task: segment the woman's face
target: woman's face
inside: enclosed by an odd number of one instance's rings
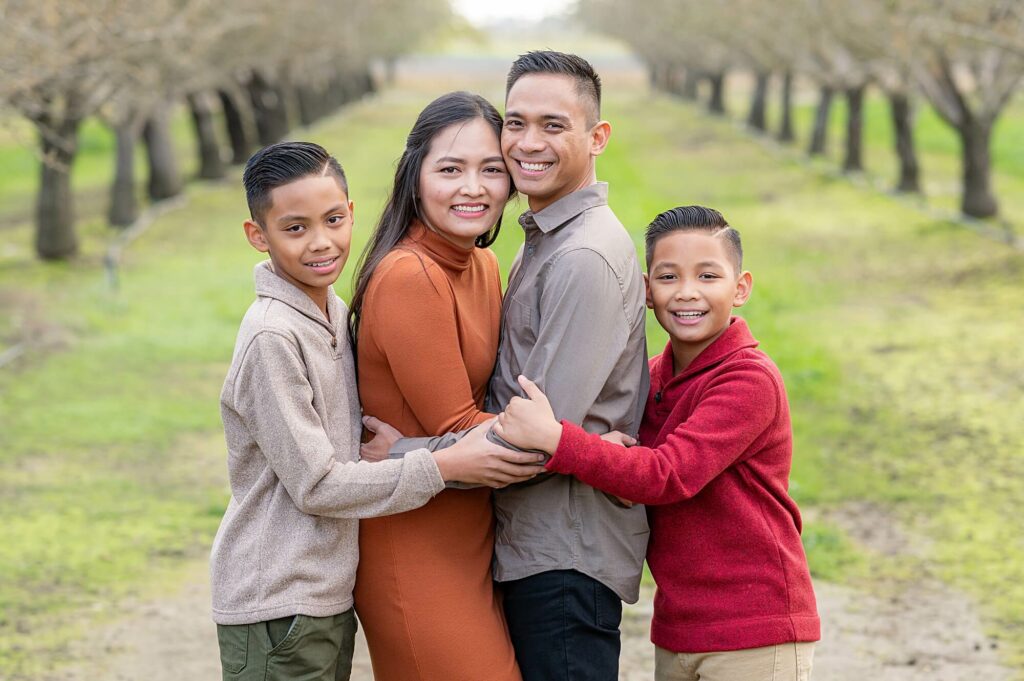
[[[448,126],[434,137],[420,170],[419,191],[421,213],[430,227],[453,243],[467,249],[473,248],[475,239],[489,230],[497,221],[507,201],[510,179],[500,151],[499,139],[494,130],[480,117]]]

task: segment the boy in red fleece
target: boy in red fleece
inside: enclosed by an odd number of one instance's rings
[[[521,448],[542,450],[551,454],[547,469],[574,477],[609,494],[648,505],[652,533],[647,558],[657,585],[651,637],[656,646],[656,681],[753,681],[808,680],[820,627],[810,576],[800,539],[801,517],[787,491],[792,455],[792,437],[788,403],[780,373],[769,357],[760,351],[744,320],[729,313],[746,302],[752,290],[752,274],[742,270],[741,239],[717,211],[693,205],[661,213],[646,230],[647,303],[671,338],[664,352],[650,360],[651,386],[639,435],[640,446],[627,448],[586,432],[571,422],[556,422],[544,394],[524,376],[519,379],[529,399],[514,398],[493,429],[503,438]]]

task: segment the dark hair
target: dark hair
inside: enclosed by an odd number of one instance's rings
[[[658,215],[646,229],[645,238],[646,264],[649,270],[652,261],[655,244],[662,237],[673,232],[699,232],[722,238],[726,244],[726,248],[738,274],[742,269],[742,260],[743,256],[741,238],[739,232],[728,224],[722,214],[716,210],[700,206],[683,206],[668,210]]]
[[[348,195],[348,186],[346,176],[338,161],[319,145],[308,142],[282,142],[267,146],[254,153],[247,162],[243,174],[243,182],[251,218],[262,227],[264,218],[271,205],[271,190],[305,177],[333,175],[338,181],[344,192]]]
[[[601,97],[601,81],[591,64],[577,55],[547,50],[545,51],[532,51],[519,56],[513,63],[508,73],[506,84],[506,98],[516,82],[524,76],[532,74],[555,74],[569,76],[575,80],[578,94],[588,102],[590,119],[587,124],[592,125],[600,119]]]
[[[442,95],[427,105],[420,114],[407,138],[405,149],[397,164],[392,191],[366,248],[361,255],[349,315],[350,336],[352,343],[356,343],[363,302],[369,283],[376,268],[387,254],[405,237],[413,220],[422,217],[417,196],[422,165],[433,141],[442,131],[453,125],[479,119],[485,120],[500,140],[503,121],[496,108],[481,96],[462,91]],[[476,238],[476,247],[486,248],[495,241],[500,231],[501,215],[491,230]],[[516,190],[510,178],[508,200],[515,196]]]

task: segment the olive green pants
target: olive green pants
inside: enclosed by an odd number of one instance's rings
[[[217,625],[223,677],[223,681],[346,681],[350,678],[357,625],[353,609],[328,617],[313,617],[300,615],[245,625]]]

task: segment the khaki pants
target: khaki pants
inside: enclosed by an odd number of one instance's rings
[[[704,653],[675,653],[656,646],[655,681],[809,681],[813,659],[814,642],[790,643],[764,647],[731,651]]]
[[[223,681],[346,681],[350,678],[357,625],[353,609],[336,615],[325,617],[313,617],[301,615],[245,625],[217,625]]]

